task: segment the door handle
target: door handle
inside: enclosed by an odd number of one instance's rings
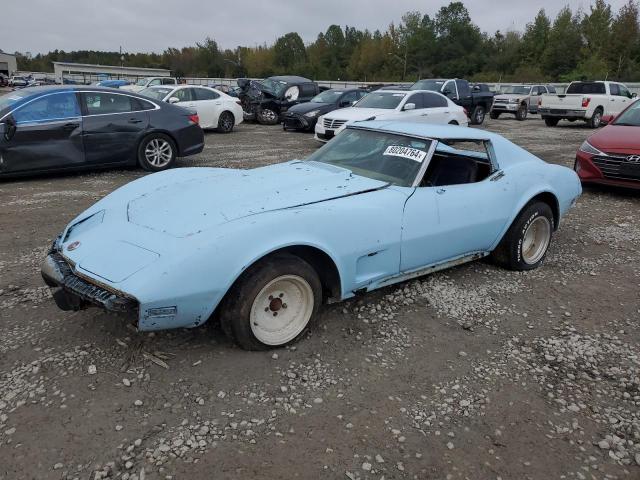
[[[436,190],[436,193],[441,195],[445,193],[446,191],[446,189],[442,188],[440,188]]]
[[[216,102],[215,105],[220,105],[223,103],[219,102]]]
[[[423,116],[428,116],[428,113],[424,113],[420,115],[422,116],[425,117]]]
[[[194,108],[197,106],[193,103],[189,103],[191,104],[188,104],[188,107]]]
[[[79,123],[67,123],[63,125],[63,129],[66,131],[71,131],[79,127]]]
[[[142,121],[142,120],[134,118],[132,118],[128,120],[128,123],[136,124],[137,123],[141,123]]]

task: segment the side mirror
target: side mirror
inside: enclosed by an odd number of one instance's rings
[[[0,132],[6,141],[10,141],[13,137],[17,129],[16,123],[13,117],[9,115],[6,119],[4,123],[0,123]]]
[[[406,103],[403,108],[404,111],[414,110],[416,107],[414,103]]]
[[[354,102],[346,101],[341,101],[338,106],[342,108],[351,106],[355,103]]]
[[[636,94],[635,92],[631,94],[631,98],[636,98],[637,96],[637,92]]]
[[[179,103],[180,101],[180,99],[176,97],[171,97],[168,99],[168,103],[173,104]]]

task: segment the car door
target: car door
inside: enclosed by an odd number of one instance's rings
[[[609,91],[610,95],[604,99],[605,101],[605,112],[602,113],[605,115],[616,115],[620,110],[620,96],[619,85],[615,83],[609,83]]]
[[[144,109],[141,102],[134,97],[124,94],[101,91],[89,91],[81,93],[81,104],[83,112],[83,141],[87,165],[92,165],[118,163],[133,163],[137,157],[137,151],[138,145],[149,125],[148,111]]]
[[[487,170],[487,176],[481,180],[468,183],[445,185],[431,185],[423,183],[407,201],[404,212],[401,254],[401,272],[407,272],[475,253],[488,251],[496,241],[509,221],[515,199],[515,187],[511,179],[501,171],[490,174]],[[431,161],[435,161],[435,154]]]
[[[471,114],[473,111],[473,107],[475,106],[472,91],[467,80],[456,80],[455,82],[458,99],[456,103],[466,108]]]
[[[451,112],[447,99],[437,93],[425,92],[420,93],[422,100],[423,108],[419,119],[425,123],[446,124],[450,121],[450,116]]]
[[[618,110],[616,113],[616,115],[623,111],[633,100],[630,92],[625,85],[619,84],[619,93],[618,102],[619,100]]]
[[[82,117],[76,94],[73,90],[43,95],[17,108],[4,119],[4,132],[0,139],[0,172],[5,173],[12,173],[81,166],[85,163],[82,138]]]
[[[427,121],[421,117],[426,113],[423,109],[423,101],[421,93],[417,92],[407,96],[404,101],[404,103],[402,103],[398,106],[397,115],[399,119],[405,120],[422,121],[426,122]],[[407,104],[414,104],[415,108],[411,109],[407,109]]]
[[[219,116],[222,111],[223,105],[219,94],[212,90],[207,88],[198,87],[194,87],[192,95],[195,96],[194,104],[200,119],[200,124],[202,128],[217,128]]]

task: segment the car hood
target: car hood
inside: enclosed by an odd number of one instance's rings
[[[386,187],[387,183],[352,174],[349,170],[317,162],[292,161],[286,163],[248,170],[198,168],[198,174],[185,178],[184,174],[178,175],[175,181],[167,181],[166,176],[157,186],[151,185],[144,193],[129,201],[127,207],[128,221],[139,226],[180,238],[192,236],[240,218],[276,210],[302,206]]]
[[[372,117],[397,113],[398,112],[394,109],[364,108],[350,107],[334,110],[328,118],[351,121],[364,120]]]
[[[640,127],[632,126],[624,126],[612,124],[605,127],[588,138],[589,143],[598,149],[606,152],[615,153],[640,153]]]
[[[501,95],[497,95],[493,98],[497,99],[508,100],[514,99],[515,100],[519,99],[521,100],[526,98],[530,95],[520,94],[499,94]]]
[[[330,103],[306,102],[295,105],[288,109],[289,112],[300,114],[304,114],[314,110],[320,110],[320,114],[330,111],[334,104]]]

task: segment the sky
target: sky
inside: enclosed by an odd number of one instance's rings
[[[332,24],[384,30],[391,22],[398,23],[405,12],[415,10],[434,16],[438,9],[451,2],[444,0],[247,0],[242,1],[218,0],[66,0],[59,2],[48,0],[7,0],[0,8],[0,48],[6,52],[46,53],[51,50],[98,50],[117,51],[120,45],[125,52],[161,52],[168,47],[180,47],[192,45],[210,36],[223,48],[271,44],[278,37],[292,31],[298,32],[306,43],[312,42],[318,34]],[[543,7],[552,19],[563,6],[568,4],[574,11],[579,8],[588,11],[592,0],[465,0],[465,4],[473,21],[488,33],[512,30],[523,31],[526,23],[532,21],[538,10]],[[627,0],[608,0],[615,13]]]

